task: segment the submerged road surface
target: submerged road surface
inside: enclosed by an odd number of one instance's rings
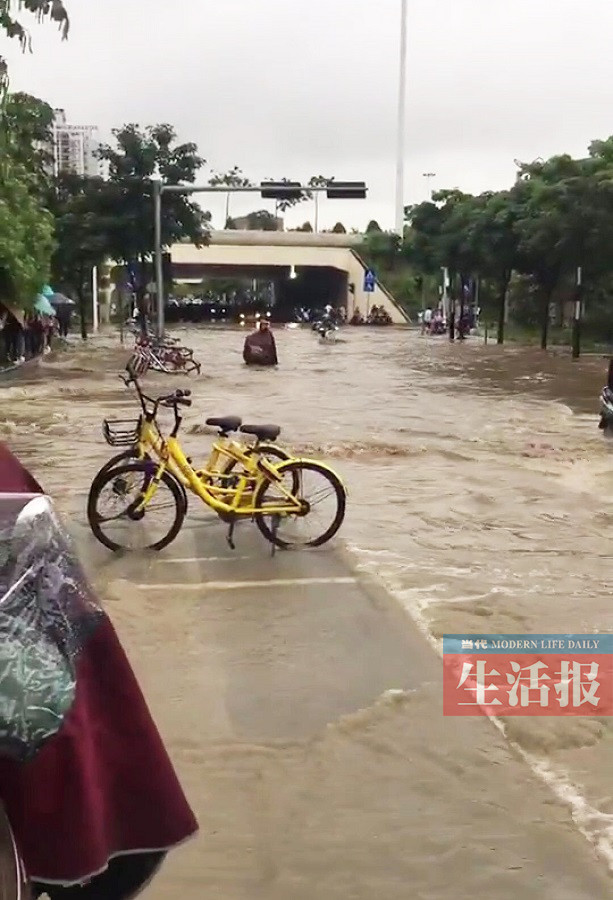
[[[383,898],[605,898],[612,888],[605,864],[612,745],[606,719],[511,720],[511,737],[580,791],[591,824],[562,802],[487,720],[442,717],[440,660],[425,638],[451,631],[611,631],[604,563],[611,512],[604,489],[611,463],[589,411],[605,365],[589,361],[578,364],[533,353],[431,341],[400,331],[346,331],[346,345],[320,346],[308,332],[279,335],[279,371],[246,372],[240,363],[241,333],[211,330],[190,336],[207,374],[193,382],[195,402],[185,422],[186,443],[195,456],[209,444],[202,425],[206,415],[235,412],[253,420],[279,421],[289,444],[332,459],[350,485],[349,516],[342,533],[352,546],[350,557],[338,550],[270,556],[266,545],[249,526],[238,530],[236,552],[228,551],[222,529],[193,503],[187,526],[175,544],[157,556],[116,557],[94,543],[83,523],[84,494],[94,471],[111,454],[98,435],[101,416],[126,416],[131,402],[115,375],[126,355],[110,343],[47,363],[29,383],[4,389],[0,398],[0,431],[52,493],[72,524],[81,553],[127,648],[201,824],[200,836],[175,854],[147,894],[152,897],[336,900]],[[153,393],[169,381],[153,375],[146,382]],[[601,859],[576,827],[578,823],[598,848]]]

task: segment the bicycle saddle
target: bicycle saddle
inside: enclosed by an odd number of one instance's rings
[[[269,440],[273,441],[277,439],[281,432],[281,427],[270,424],[263,425],[243,425],[239,428],[241,432],[256,436],[260,440]]]
[[[241,417],[232,416],[227,416],[225,417],[213,417],[206,420],[207,425],[218,428],[223,436],[233,432],[239,431],[242,421]]]

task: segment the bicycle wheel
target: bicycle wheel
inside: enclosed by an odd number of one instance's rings
[[[88,495],[88,504],[99,483],[104,480],[107,473],[118,466],[126,462],[135,461],[142,461],[138,454],[137,449],[133,447],[109,459],[100,469],[93,478]],[[187,513],[188,501],[188,496],[184,485],[175,479],[176,482],[181,491],[184,500],[185,510]],[[151,459],[151,457],[147,454],[144,459]]]
[[[333,471],[315,462],[291,459],[277,466],[277,472],[282,478],[283,488],[302,502],[301,513],[268,514],[264,511],[254,514],[254,520],[259,530],[268,541],[283,549],[321,546],[329,541],[339,530],[344,520],[346,507],[346,491],[340,479]],[[258,486],[253,503],[258,509],[265,510],[267,506],[283,506],[288,500],[276,483],[263,480]],[[315,534],[307,534],[307,525],[313,524]]]
[[[98,471],[92,480],[92,488],[90,488],[90,492],[97,480],[107,472],[126,462],[138,459],[136,448],[130,448],[110,458]]]
[[[144,549],[161,550],[173,541],[181,529],[186,513],[186,506],[181,487],[169,472],[164,472],[155,494],[144,510],[136,510],[158,466],[153,461],[140,461],[120,465],[106,472],[92,487],[88,501],[87,516],[92,532],[98,541],[111,550],[130,549]],[[156,512],[169,512],[165,523],[155,530]],[[111,510],[103,515],[102,510],[107,495],[111,502]]]

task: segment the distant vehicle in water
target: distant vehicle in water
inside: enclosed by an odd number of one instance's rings
[[[613,437],[613,359],[610,359],[607,380],[607,385],[602,389],[600,397],[600,417],[599,428],[608,436]]]

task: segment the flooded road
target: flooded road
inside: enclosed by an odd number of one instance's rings
[[[392,329],[346,329],[337,345],[320,345],[309,331],[277,331],[279,370],[245,370],[241,359],[243,332],[229,329],[191,331],[177,328],[203,365],[203,375],[190,380],[195,404],[185,413],[185,444],[195,457],[202,456],[210,441],[203,426],[206,416],[226,414],[283,425],[282,439],[294,449],[331,461],[349,486],[348,515],[341,534],[361,568],[377,577],[394,595],[434,645],[443,633],[587,633],[611,631],[611,589],[608,581],[613,529],[613,455],[597,428],[597,399],[607,366],[603,359],[572,360],[530,349],[488,347],[469,341],[462,345]],[[102,338],[88,349],[57,356],[26,380],[0,389],[0,434],[35,473],[67,517],[83,518],[84,497],[93,474],[111,454],[100,433],[101,418],[130,416],[135,403],[116,376],[127,356],[114,338]],[[532,766],[569,807],[550,811],[557,828],[571,821],[613,866],[613,801],[609,793],[613,760],[613,733],[610,718],[528,718],[507,719],[506,731]],[[133,655],[142,652],[129,597],[116,598],[110,611]],[[301,775],[299,750],[284,772],[306,792],[317,792],[315,774]],[[379,709],[372,726],[380,725],[380,741],[399,752],[394,729]],[[370,897],[342,884],[335,893],[329,885],[319,897]],[[155,374],[146,379],[150,393],[163,392],[169,381]],[[372,896],[403,897],[373,880]],[[507,885],[501,874],[497,899],[520,895]],[[354,756],[350,767],[355,780],[368,776]],[[440,885],[422,897],[451,897]],[[146,694],[158,715],[154,695]],[[561,896],[542,889],[540,896]]]

